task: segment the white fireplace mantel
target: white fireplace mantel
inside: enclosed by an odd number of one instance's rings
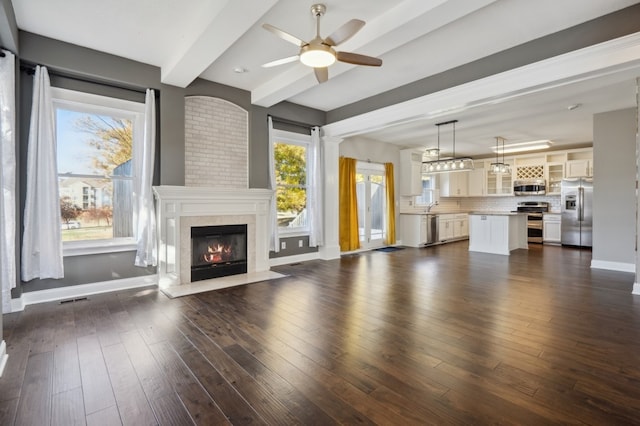
[[[247,267],[248,273],[269,271],[269,206],[273,191],[265,189],[225,189],[204,187],[158,186],[153,188],[157,203],[158,263],[159,286],[164,288],[190,284],[190,226],[199,226],[237,224],[247,224]]]

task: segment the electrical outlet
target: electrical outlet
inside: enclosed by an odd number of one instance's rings
[[[286,243],[287,242],[283,241],[281,243],[281,248],[282,250],[286,249]]]
[[[298,242],[298,247],[301,248],[303,247],[303,240],[300,239]]]

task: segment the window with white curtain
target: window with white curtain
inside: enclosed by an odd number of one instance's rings
[[[308,207],[307,197],[308,183],[308,173],[309,152],[311,139],[310,135],[274,130],[274,150],[276,178],[276,198],[279,235],[304,234],[309,232],[309,227],[307,211]]]
[[[62,224],[60,224],[65,254],[82,254],[99,251],[110,251],[117,248],[130,249],[135,243],[133,236],[133,212],[132,197],[134,144],[142,143],[144,119],[144,104],[120,99],[57,88],[52,88],[56,128],[58,178]]]

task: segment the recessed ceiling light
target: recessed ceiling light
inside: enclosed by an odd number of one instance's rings
[[[249,70],[243,67],[235,67],[233,70],[234,72],[240,74],[249,72],[247,71]]]
[[[567,110],[572,111],[580,107],[582,105],[579,103],[575,103],[577,104],[574,104],[567,106]]]

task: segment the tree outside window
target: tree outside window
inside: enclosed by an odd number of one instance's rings
[[[278,221],[279,227],[291,230],[306,228],[307,224],[306,216],[307,198],[307,145],[278,142],[274,145],[277,204]]]
[[[56,115],[56,130],[60,204],[62,220],[61,228],[63,241],[103,240],[117,238],[131,238],[133,234],[132,223],[132,157],[135,132],[136,112],[116,109],[100,105],[68,101],[64,99],[54,99]]]

